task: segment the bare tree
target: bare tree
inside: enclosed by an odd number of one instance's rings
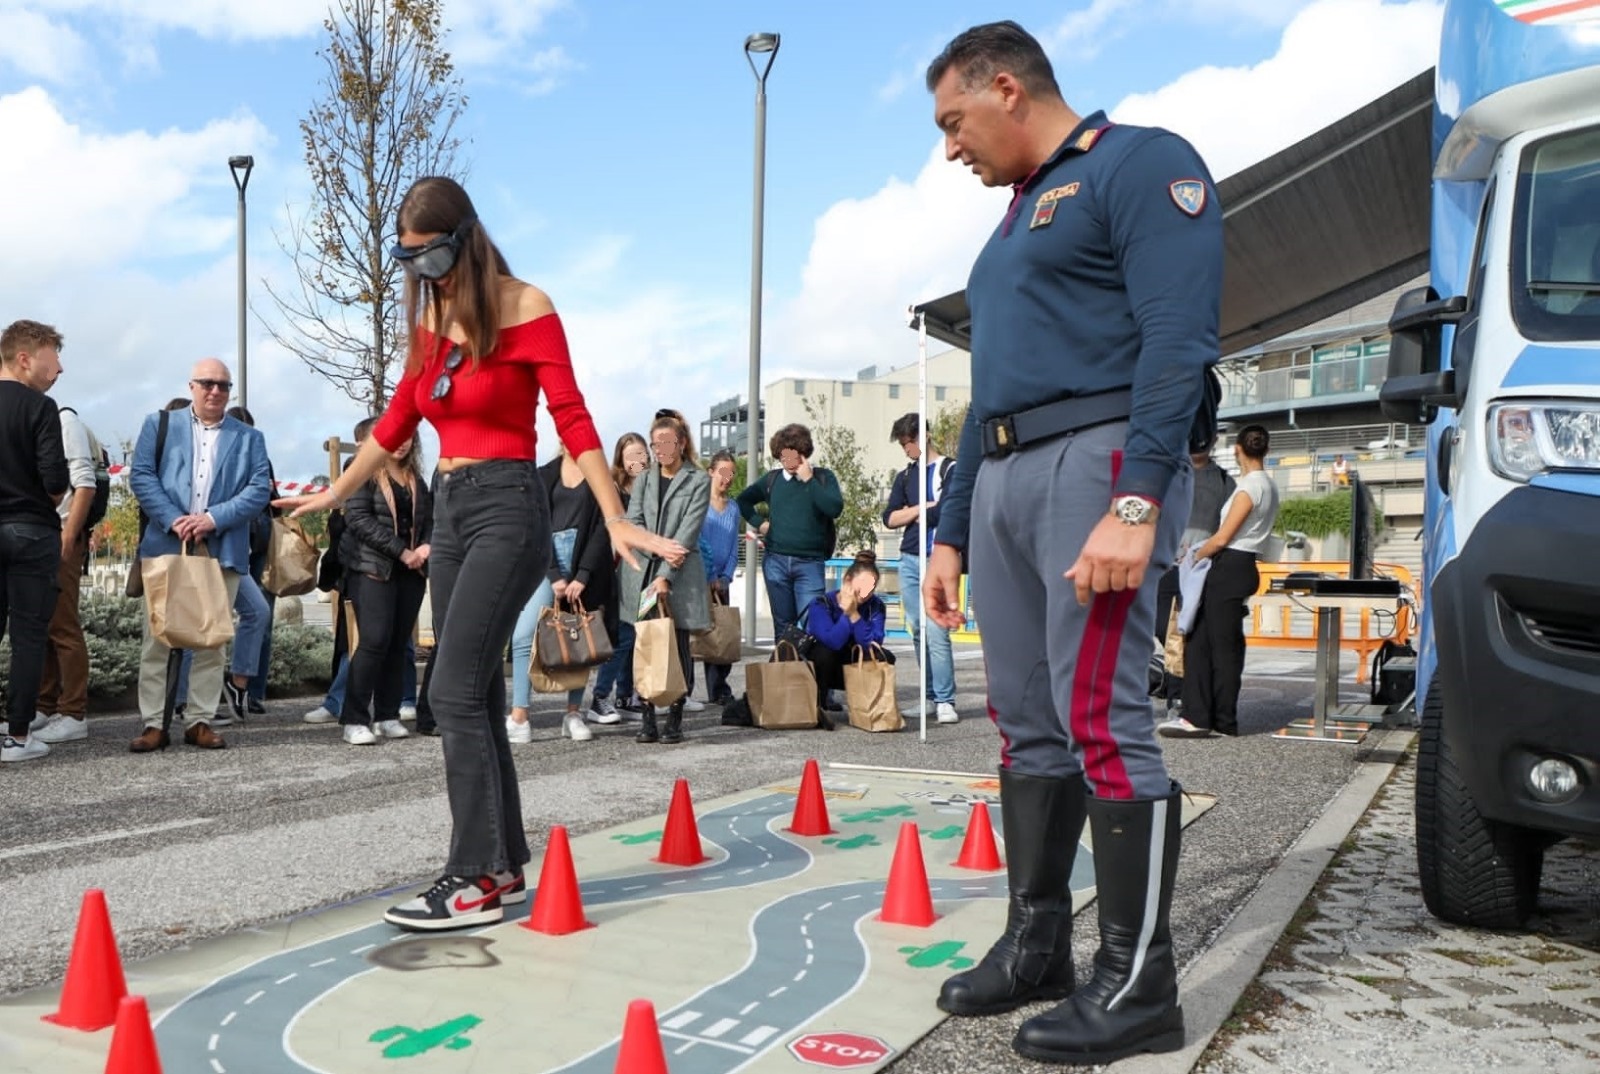
[[[300,125],[305,159],[313,186],[312,203],[277,241],[295,262],[298,286],[285,293],[266,287],[283,318],[267,326],[272,337],[374,415],[384,408],[395,381],[390,369],[405,357],[399,268],[388,255],[398,205],[410,183],[423,176],[452,174],[459,143],[452,131],[467,102],[444,44],[443,0],[334,0],[324,24],[329,39],[318,54],[326,65],[321,95]]]

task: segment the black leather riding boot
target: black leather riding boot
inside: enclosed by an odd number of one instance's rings
[[[1038,1000],[1061,998],[1071,993],[1074,983],[1071,950],[1072,904],[1070,878],[1085,818],[1086,784],[1082,774],[1064,778],[1029,776],[1000,770],[1001,808],[1010,895],[1006,930],[977,965],[944,981],[936,1004],[949,1014],[968,1016],[1001,1013]]]
[[[1054,1009],[1023,1023],[1012,1046],[1018,1053],[1040,1061],[1075,1064],[1104,1064],[1136,1053],[1177,1051],[1183,1045],[1184,1028],[1168,922],[1181,834],[1181,789],[1174,783],[1172,793],[1161,799],[1116,801],[1091,798],[1088,803],[1097,885],[1101,939],[1091,980]]]
[[[685,699],[680,699],[671,706],[660,734],[660,742],[667,744],[674,744],[683,742],[681,726],[685,703]]]
[[[636,743],[654,743],[659,741],[654,704],[647,700],[644,704],[641,720],[641,728],[636,737]]]

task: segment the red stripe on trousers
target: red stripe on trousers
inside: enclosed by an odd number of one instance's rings
[[[1117,664],[1128,613],[1138,591],[1126,590],[1119,593],[1098,594],[1093,598],[1075,666],[1069,725],[1073,737],[1083,754],[1085,774],[1097,796],[1114,799],[1132,799],[1132,786],[1120,756],[1120,746],[1111,731],[1110,720]],[[1119,477],[1124,453],[1119,450],[1111,454],[1111,482],[1113,489]]]

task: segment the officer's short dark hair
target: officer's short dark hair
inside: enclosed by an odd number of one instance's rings
[[[927,91],[933,92],[948,70],[954,68],[959,72],[962,88],[969,91],[988,85],[1000,73],[1007,72],[1013,75],[1031,96],[1048,99],[1060,99],[1061,94],[1049,60],[1039,42],[1016,22],[1007,20],[972,27],[956,36],[929,65],[926,76]]]
[[[792,449],[796,451],[804,458],[810,458],[814,451],[814,442],[809,429],[804,425],[792,423],[777,430],[770,439],[771,456],[779,459],[783,450]]]
[[[907,442],[920,440],[921,430],[921,422],[920,415],[915,412],[910,412],[895,420],[891,430],[891,441],[901,445]]]

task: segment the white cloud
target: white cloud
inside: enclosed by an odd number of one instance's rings
[[[120,0],[28,0],[28,8],[57,16],[110,17],[149,24],[165,29],[185,29],[203,36],[236,40],[295,36],[312,32],[319,28],[328,11],[328,0]]]
[[[1048,53],[1059,55],[1071,49],[1073,58],[1080,61],[1094,57],[1104,44],[1121,36],[1129,29],[1128,20],[1121,17],[1136,5],[1139,0],[1093,0],[1088,6],[1070,12],[1039,38]]]
[[[56,83],[68,81],[86,64],[89,51],[87,43],[70,27],[52,21],[38,12],[12,8],[0,8],[0,65],[8,65],[26,77]]]
[[[1005,210],[1007,192],[986,190],[964,169],[946,162],[937,145],[912,183],[893,178],[872,195],[836,203],[818,219],[798,295],[775,310],[767,335],[764,382],[788,374],[846,376],[867,365],[897,366],[915,358],[914,339],[905,326],[907,304],[929,300],[963,287],[971,262]],[[1316,0],[1288,21],[1275,56],[1249,67],[1199,68],[1152,92],[1128,97],[1111,112],[1121,122],[1160,125],[1178,131],[1196,144],[1219,179],[1303,138],[1430,66],[1437,49],[1442,4],[1432,0],[1397,4],[1368,0]],[[1097,0],[1055,27],[1052,41],[1073,42],[1113,24],[1125,0]],[[1287,0],[1226,0],[1233,10],[1263,20],[1282,16]]]
[[[1285,28],[1277,54],[1250,67],[1201,67],[1152,92],[1128,97],[1111,110],[1112,117],[1124,123],[1158,125],[1177,131],[1196,145],[1216,178],[1232,174],[1311,134],[1433,65],[1438,47],[1443,5],[1435,0],[1420,0],[1399,4],[1368,0],[1320,0],[1304,8]]]

